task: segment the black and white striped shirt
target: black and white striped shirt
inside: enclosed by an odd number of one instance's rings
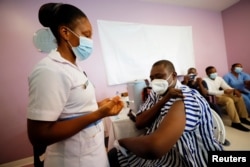
[[[128,157],[123,156],[119,151],[118,153],[118,159],[121,167],[168,167],[179,167],[183,166],[196,167],[206,167],[208,162],[208,151],[217,151],[222,150],[222,146],[219,143],[215,138],[213,134],[213,123],[212,114],[209,105],[205,99],[197,91],[186,86],[181,84],[177,80],[176,88],[181,89],[185,97],[183,100],[185,106],[186,118],[186,123],[184,131],[182,135],[172,149],[163,156],[161,158],[153,160],[149,159],[144,159],[137,156],[130,152]],[[158,128],[162,121],[165,116],[172,105],[177,99],[172,98],[162,107],[159,115],[156,119],[151,125],[147,131],[145,135],[152,133]],[[149,97],[146,101],[141,107],[137,114],[138,114],[152,107],[156,102],[160,100],[159,96],[152,92]]]

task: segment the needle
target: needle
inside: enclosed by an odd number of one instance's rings
[[[134,100],[127,100],[121,99],[121,101],[125,102],[134,103]]]

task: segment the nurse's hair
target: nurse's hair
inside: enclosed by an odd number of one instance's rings
[[[84,17],[84,18],[88,18],[87,17],[81,10],[74,6],[69,4],[57,3],[47,3],[43,5],[42,5],[39,10],[38,15],[39,20],[41,24],[45,27],[49,27],[54,35],[58,42],[60,42],[60,40],[58,30],[59,26],[66,26],[73,30],[76,26],[77,24],[77,20]]]
[[[175,72],[175,68],[172,62],[171,62],[167,60],[160,60],[156,62],[153,64],[153,67],[160,65],[162,65],[166,68],[168,72]]]

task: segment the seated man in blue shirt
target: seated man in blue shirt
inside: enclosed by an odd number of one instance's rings
[[[201,167],[206,167],[208,162],[208,151],[219,151],[223,148],[215,138],[213,132],[213,127],[212,114],[208,103],[195,89],[191,89],[187,86],[180,83],[177,79],[177,74],[173,64],[167,60],[161,60],[153,64],[150,75],[152,90],[149,96],[137,112],[136,121],[137,128],[149,128],[143,136],[126,138],[118,140],[119,146],[118,152],[114,149],[109,152],[110,165],[123,167],[132,166],[140,167],[143,166],[164,166],[179,167],[184,166]],[[115,154],[118,161],[116,161],[112,158]]]
[[[228,73],[224,75],[223,79],[232,87],[235,89],[236,89],[241,92],[246,106],[247,108],[248,114],[250,115],[250,79],[250,75],[244,72],[243,71],[243,66],[239,63],[234,63],[231,68],[231,72],[228,72]]]

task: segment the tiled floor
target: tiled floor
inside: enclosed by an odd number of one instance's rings
[[[230,142],[230,146],[225,146],[224,149],[227,150],[233,151],[233,150],[237,151],[241,151],[246,150],[250,151],[250,132],[243,132],[239,130],[235,129],[230,126],[231,124],[231,122],[228,116],[223,114],[222,117],[223,122],[225,126],[226,134],[226,140],[227,138]],[[32,163],[31,165],[22,166],[25,167],[34,167]],[[250,126],[244,125],[247,127],[250,129]],[[106,139],[107,141],[107,138]]]
[[[244,132],[231,127],[231,122],[228,116],[223,114],[222,117],[222,119],[224,123],[226,131],[226,140],[227,138],[230,142],[231,143],[230,146],[228,146],[224,147],[225,150],[229,150],[246,151],[244,150],[250,151],[250,132]],[[250,126],[243,124],[245,126],[249,128],[250,130]]]

